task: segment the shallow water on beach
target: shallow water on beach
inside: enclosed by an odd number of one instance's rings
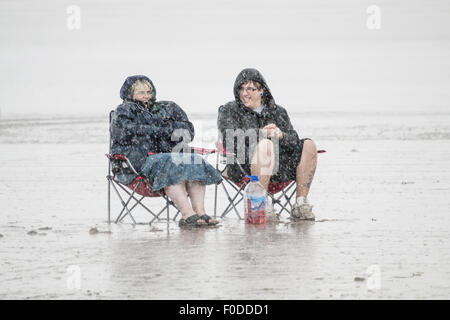
[[[450,187],[450,141],[447,136],[449,115],[380,115],[376,118],[353,115],[304,115],[308,120],[299,132],[314,138],[319,148],[328,150],[319,156],[319,165],[310,195],[317,221],[292,223],[284,213],[279,224],[247,225],[232,212],[221,221],[220,228],[180,230],[176,223],[159,222],[149,226],[150,215],[138,210],[133,216],[141,223],[133,227],[128,218],[118,225],[107,223],[107,163],[104,154],[108,151],[105,118],[92,119],[98,126],[72,119],[66,124],[54,119],[36,120],[26,130],[9,122],[1,125],[0,182],[0,299],[112,299],[116,298],[147,299],[401,299],[448,299],[450,291],[449,191]],[[208,186],[205,207],[211,215],[214,210],[214,186]],[[214,128],[215,118],[192,118],[198,125],[202,120],[206,128]],[[120,203],[112,193],[112,211],[116,216]],[[219,209],[225,208],[226,196],[219,191]],[[162,203],[153,198],[147,206],[156,210]],[[348,138],[357,130],[363,132],[354,139]],[[299,129],[300,117],[294,117],[295,126]]]

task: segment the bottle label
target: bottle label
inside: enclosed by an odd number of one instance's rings
[[[266,197],[262,196],[257,197],[253,196],[249,196],[251,206],[250,211],[254,211],[265,210],[266,202]]]
[[[259,224],[264,224],[266,219],[265,218],[266,197],[262,196],[257,197],[253,196],[249,196],[247,204],[248,204],[248,212],[245,213],[245,219],[246,223]]]

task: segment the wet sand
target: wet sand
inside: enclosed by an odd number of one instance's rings
[[[134,215],[141,224],[132,227],[129,219],[118,225],[107,223],[106,142],[102,137],[101,143],[83,142],[64,143],[47,141],[55,138],[46,131],[42,134],[40,143],[30,143],[25,132],[13,143],[1,142],[0,165],[0,299],[321,299],[448,299],[450,295],[450,200],[449,196],[450,184],[450,140],[433,137],[404,139],[398,137],[326,139],[326,133],[314,132],[319,148],[326,149],[327,153],[319,155],[319,164],[310,198],[317,218],[316,222],[290,223],[285,214],[280,224],[260,226],[246,225],[232,213],[223,220],[217,229],[180,230],[176,223],[156,223],[151,227],[146,224],[150,216],[141,210]],[[206,209],[212,212],[214,188],[207,188]],[[15,129],[3,127],[3,136],[12,137]],[[157,208],[160,202],[151,200],[149,207]],[[112,197],[115,213],[120,203]],[[225,195],[220,193],[220,205],[225,204]],[[62,135],[61,131],[55,130],[55,135]],[[99,233],[89,231],[96,227]]]

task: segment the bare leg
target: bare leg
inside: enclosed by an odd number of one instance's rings
[[[262,139],[255,148],[255,150],[251,162],[251,175],[257,175],[260,182],[264,187],[267,191],[271,176],[272,176],[274,165],[274,147],[272,141],[266,139]]]
[[[184,181],[178,184],[169,186],[164,189],[169,198],[173,201],[178,209],[181,213],[182,217],[185,219],[192,215],[197,214],[196,213],[191,206],[187,194],[186,186],[186,182]]]
[[[187,181],[187,191],[191,201],[192,207],[192,208],[197,214],[201,215],[205,214],[204,202],[206,187],[205,185],[197,181]]]
[[[193,210],[197,213],[200,217],[207,213],[206,212],[204,205],[204,203],[206,187],[204,184],[197,181],[188,181],[187,184],[187,188],[188,194],[190,198]],[[215,219],[211,218],[208,223],[215,223],[216,221]]]
[[[296,196],[300,197],[302,196],[306,198],[309,192],[310,188],[315,172],[317,164],[317,149],[315,143],[311,140],[305,140],[303,145],[303,149],[300,163],[299,164],[296,169],[296,182],[297,186],[296,191]]]

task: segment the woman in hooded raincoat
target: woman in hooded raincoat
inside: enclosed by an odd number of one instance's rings
[[[152,191],[164,190],[168,196],[175,204],[182,215],[179,226],[197,226],[218,224],[218,222],[205,213],[204,202],[206,185],[221,183],[221,175],[199,155],[188,153],[182,153],[183,147],[194,138],[194,127],[183,110],[175,103],[171,101],[156,101],[156,89],[151,80],[145,76],[129,76],[121,87],[120,96],[124,101],[115,110],[111,131],[112,137],[112,154],[121,154],[126,155],[138,173],[149,178],[153,182]],[[117,174],[119,182],[126,184],[131,183],[136,176],[130,169],[124,168]]]
[[[296,190],[297,200],[292,209],[291,214],[293,219],[315,220],[311,205],[307,202],[307,197],[314,175],[317,163],[317,150],[313,141],[309,138],[301,139],[293,128],[286,110],[281,106],[276,104],[271,92],[262,74],[256,69],[248,68],[241,71],[235,81],[233,89],[235,100],[227,103],[219,108],[218,127],[222,138],[222,142],[227,150],[235,154],[235,160],[227,163],[227,175],[235,182],[240,182],[245,175],[257,175],[262,185],[267,189],[270,182],[281,182],[296,180],[297,186]]]

